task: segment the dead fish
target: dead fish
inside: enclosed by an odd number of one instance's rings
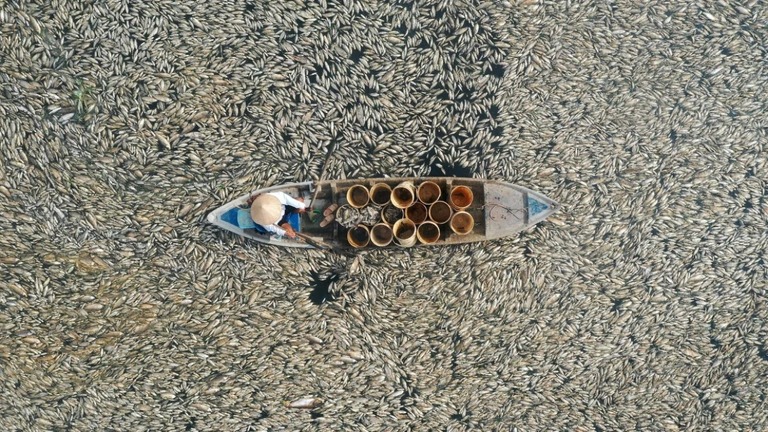
[[[323,403],[322,399],[314,398],[303,398],[290,402],[286,401],[285,404],[286,407],[292,408],[311,409],[319,406]]]

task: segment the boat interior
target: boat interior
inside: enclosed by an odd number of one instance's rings
[[[431,228],[430,241],[423,241],[418,220],[413,228],[419,235],[417,245],[442,245],[475,242],[504,236],[521,230],[542,220],[558,208],[558,204],[539,194],[511,184],[480,179],[439,177],[435,178],[393,178],[334,180],[289,185],[271,188],[267,191],[281,191],[297,198],[302,197],[310,206],[305,213],[291,215],[289,222],[296,231],[329,244],[344,247],[352,247],[355,242],[355,226],[340,223],[323,212],[331,206],[331,211],[325,213],[339,215],[338,208],[345,208],[357,212],[367,211],[375,221],[370,218],[364,223],[369,230],[377,223],[387,222],[390,229],[400,216],[390,221],[383,221],[382,210],[391,205],[390,192],[403,182],[412,182],[414,194],[414,201],[418,201],[418,189],[422,182],[433,182],[439,190],[432,189],[432,195],[421,211],[423,217],[425,207],[429,216],[430,203],[434,200],[446,202],[451,209],[447,214],[455,216],[441,222],[436,218]],[[244,196],[238,204],[219,215],[221,221],[230,224],[242,235],[273,244],[291,245],[295,240],[275,238],[251,220]],[[469,189],[467,207],[453,205],[450,192],[459,186]],[[467,212],[462,216],[470,222],[465,224],[464,231],[457,229],[453,220],[458,211]],[[397,247],[402,241],[395,232],[392,241],[380,247]],[[376,187],[385,191],[376,197],[376,192],[369,193],[376,184],[383,184],[388,187]],[[373,247],[373,233],[369,232],[372,239],[356,246]],[[352,207],[348,201],[348,195],[353,201],[362,200]]]
[[[348,190],[355,185],[362,185],[369,189],[377,183],[384,183],[393,189],[407,179],[364,179],[332,181],[319,183],[319,190],[312,210],[302,215],[301,222],[302,233],[336,241],[347,246],[347,229],[337,223],[331,223],[323,227],[321,223],[324,217],[322,211],[332,204],[343,206],[348,204],[347,197]],[[463,209],[470,214],[474,220],[474,225],[472,231],[464,235],[453,233],[448,223],[439,224],[440,238],[430,245],[439,245],[468,242],[482,240],[485,235],[484,210],[483,206],[484,194],[484,186],[482,180],[462,179],[458,181],[452,178],[424,178],[413,183],[417,187],[424,181],[432,181],[440,187],[440,193],[439,200],[448,201],[448,195],[453,186],[462,185],[470,188],[474,199],[469,207]],[[385,207],[368,202],[367,206],[374,206],[378,209]],[[304,198],[308,203],[312,196],[311,192],[308,198]],[[295,190],[304,196],[305,191]],[[396,242],[392,242],[389,246],[396,246]],[[381,216],[378,221],[381,222]]]

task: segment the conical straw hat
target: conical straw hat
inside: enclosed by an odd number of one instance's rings
[[[282,205],[277,197],[269,194],[262,194],[253,201],[250,212],[252,218],[257,224],[264,225],[269,225],[277,223],[280,219],[283,212]]]

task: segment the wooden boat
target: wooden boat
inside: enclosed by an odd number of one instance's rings
[[[356,184],[369,188],[378,183],[384,183],[393,188],[405,181],[410,181],[416,186],[425,181],[435,182],[440,188],[441,200],[445,200],[452,189],[457,186],[466,186],[472,191],[473,202],[466,210],[474,218],[474,225],[468,234],[458,235],[445,224],[440,225],[440,239],[430,244],[415,243],[419,246],[437,246],[484,241],[512,235],[528,228],[544,220],[559,209],[559,204],[548,197],[524,187],[500,181],[469,178],[441,177],[421,178],[388,178],[332,180],[286,184],[257,190],[243,195],[211,212],[207,218],[209,222],[226,230],[262,243],[285,247],[312,248],[319,244],[333,247],[353,249],[348,241],[346,228],[334,221],[322,227],[323,210],[332,204],[343,206],[347,204],[347,191]],[[252,195],[278,191],[284,192],[295,198],[302,197],[309,207],[307,212],[296,216],[291,223],[304,238],[291,239],[286,236],[280,237],[267,232],[259,233],[244,230],[243,218],[248,218],[247,200]],[[393,242],[387,248],[402,247]],[[370,243],[364,248],[378,248]],[[316,195],[315,202],[310,202]]]

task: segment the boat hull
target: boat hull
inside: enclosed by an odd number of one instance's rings
[[[435,182],[440,188],[440,200],[450,201],[448,194],[457,186],[464,186],[470,190],[473,201],[464,211],[471,215],[474,222],[470,232],[460,235],[450,229],[450,223],[441,224],[440,237],[437,241],[427,244],[417,242],[414,246],[437,246],[485,241],[509,236],[531,227],[544,220],[560,208],[558,203],[542,194],[515,184],[493,180],[447,177],[427,177],[423,178],[383,178],[321,181],[285,184],[257,190],[243,195],[211,212],[207,218],[209,222],[230,232],[262,243],[285,247],[308,248],[315,247],[303,240],[245,231],[232,215],[245,209],[248,198],[255,194],[281,191],[295,197],[302,197],[309,205],[308,212],[301,215],[300,232],[316,240],[335,247],[353,249],[347,241],[347,229],[334,221],[323,227],[320,223],[323,209],[332,204],[343,206],[347,204],[347,192],[353,185],[362,185],[370,189],[374,184],[384,183],[393,188],[404,182],[412,182],[415,187],[426,181]],[[400,247],[395,241],[385,247],[392,248]],[[365,249],[379,248],[371,243]],[[310,201],[316,196],[315,203]],[[455,207],[454,212],[461,210]]]

